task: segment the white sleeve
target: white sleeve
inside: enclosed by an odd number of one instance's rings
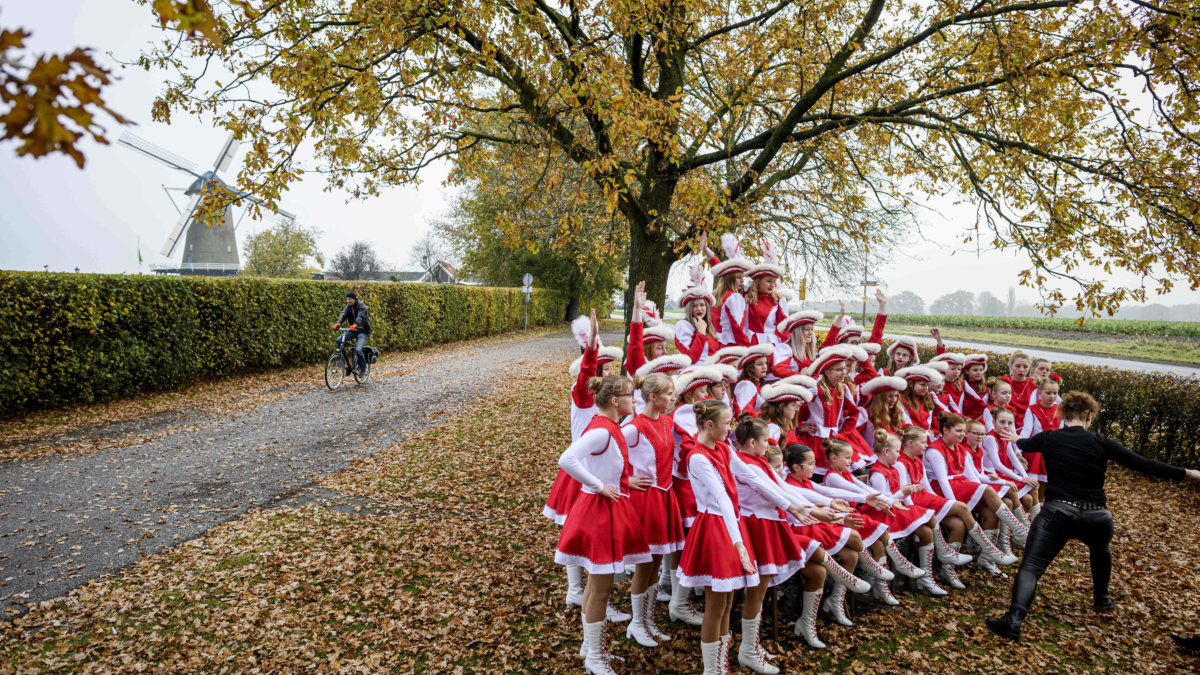
[[[818,502],[809,499],[805,492],[820,497],[815,493],[802,489],[784,482],[778,486],[791,502],[807,509],[808,508],[818,505]],[[828,501],[821,497],[821,505]]]
[[[855,501],[861,502],[865,498],[877,492],[864,484],[848,481],[831,471],[825,475],[825,485],[831,488],[841,491],[856,494],[861,497]]]
[[[888,499],[903,499],[903,496],[897,496],[891,493],[890,487],[885,476],[878,472],[870,472],[869,477],[871,487]]]
[[[928,449],[924,457],[928,474],[932,474],[934,480],[938,482],[942,495],[946,498],[953,498],[954,493],[951,487],[948,477],[948,471],[945,459],[940,450]]]
[[[679,320],[674,325],[675,338],[686,348],[690,349],[692,340],[695,333],[695,328],[689,320]]]
[[[813,484],[819,494],[829,499],[841,499],[850,503],[865,503],[866,496],[858,492],[836,488],[828,484],[828,477],[825,484]]]
[[[964,458],[964,477],[971,481],[983,484],[991,484],[991,481],[980,474],[976,469],[973,457],[968,456]]]
[[[994,437],[990,436],[984,438],[982,446],[985,453],[985,468],[989,468],[995,473],[1003,477],[1016,481],[1020,481],[1021,477],[1012,470],[1005,466],[1000,457],[999,452],[999,445]]]
[[[1041,431],[1040,423],[1032,410],[1032,405],[1027,410],[1024,418],[1024,422],[1021,430],[1018,434],[1023,438],[1030,438]]]
[[[793,504],[785,493],[779,489],[777,483],[761,471],[749,466],[734,453],[731,456],[731,471],[736,481],[751,487],[775,505],[779,509],[786,510]]]
[[[981,416],[981,421],[983,421],[985,425],[985,432],[989,433],[994,430],[994,422],[993,417],[989,409],[985,409]]]
[[[750,407],[753,403],[758,393],[758,391],[754,384],[747,380],[742,380],[735,385],[734,394],[736,402],[737,410],[742,411]]]
[[[731,539],[733,544],[742,543],[739,525],[739,517],[736,513],[725,489],[724,483],[715,469],[704,454],[696,452],[689,457],[688,469],[689,477],[692,481],[701,483],[703,489],[712,495]]]
[[[1021,458],[1016,444],[1006,442],[1006,450],[1011,464],[1014,468],[1013,471],[1019,474],[1022,480],[1029,475],[1028,474],[1021,462]]]
[[[581,436],[562,453],[559,460],[559,466],[573,478],[591,490],[598,493],[604,488],[604,484],[596,477],[585,469],[581,460],[585,456],[606,452],[611,438],[607,430],[600,428],[594,428]]]
[[[894,465],[897,471],[899,477],[899,481],[902,487],[912,484],[911,477],[908,475],[907,470],[904,464],[900,462],[896,462]],[[901,497],[906,505],[911,507],[914,503],[911,495]],[[930,488],[926,485],[924,489],[928,490]]]
[[[877,491],[883,494],[887,494],[890,491],[886,490],[877,490],[871,486],[854,476],[852,476],[857,487],[861,490],[868,494],[872,493]]]
[[[636,476],[645,476],[656,478],[657,469],[656,456],[653,447],[648,441],[643,442],[644,437],[636,426],[632,424],[626,424],[621,428],[629,451],[629,461],[632,468],[632,474]]]
[[[746,308],[745,298],[741,294],[733,293],[727,298],[722,305],[723,309],[727,309],[735,322],[740,324],[745,314]]]

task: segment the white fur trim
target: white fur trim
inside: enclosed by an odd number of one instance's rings
[[[790,303],[795,301],[798,295],[793,291],[787,288],[780,286],[775,289],[775,292]]]
[[[914,364],[920,364],[918,348],[916,342],[911,336],[900,336],[888,347],[887,354],[889,358],[893,357],[894,352],[898,347],[903,347],[911,351],[914,359]]]
[[[965,364],[967,360],[967,356],[966,355],[954,352],[946,352],[946,353],[934,356],[927,363],[927,365],[936,362],[952,362],[961,365]]]
[[[817,357],[805,372],[810,376],[815,377],[823,373],[823,371],[832,365],[844,361],[854,359],[855,353],[852,345],[834,345],[820,350]]]
[[[911,366],[900,370],[895,373],[895,377],[902,378],[909,382],[916,381],[922,381],[938,383],[945,380],[940,373],[933,369],[923,366]]]
[[[924,366],[935,370],[944,376],[948,372],[950,365],[944,361],[939,361],[935,362],[927,362]]]
[[[863,333],[863,327],[859,325],[852,323],[852,320],[847,317],[846,321],[848,322],[839,329],[838,342],[839,344],[850,337],[855,336],[861,337]]]
[[[652,344],[656,342],[669,342],[674,340],[675,334],[673,325],[663,324],[652,326],[643,326],[643,340],[644,344]]]
[[[709,366],[721,363],[733,363],[739,360],[744,354],[747,348],[738,346],[728,346],[720,349],[706,359],[704,365]]]
[[[902,392],[907,389],[907,381],[901,377],[887,376],[880,376],[863,383],[859,388],[859,393],[861,397],[869,396],[881,391],[895,391]]]
[[[764,263],[756,265],[747,272],[751,278],[756,279],[766,277],[770,277],[779,278],[785,275],[785,269],[777,264]]]
[[[705,299],[711,309],[717,303],[715,298],[705,285],[696,285],[685,290],[678,302],[679,306],[683,307],[689,302],[696,299]]]
[[[775,402],[802,401],[806,403],[812,400],[813,394],[806,388],[796,385],[781,383],[775,383],[762,386],[760,394],[766,402],[771,403]]]
[[[823,312],[812,310],[806,310],[793,313],[778,325],[778,332],[786,333],[807,324],[812,324],[817,322],[823,320],[824,316]]]
[[[624,353],[620,348],[614,347],[601,347],[597,355],[597,366],[614,361],[619,361],[623,359]],[[572,377],[578,377],[582,362],[584,356],[581,356],[572,362],[569,368],[569,372]]]
[[[778,381],[781,383],[795,385],[811,389],[817,388],[818,384],[816,380],[806,375],[793,375]]]
[[[688,355],[672,354],[655,359],[645,364],[635,372],[637,376],[644,377],[653,373],[680,370],[687,367],[692,364]]]
[[[770,358],[774,353],[774,345],[770,344],[760,344],[745,348],[745,353],[740,357],[734,365],[739,370],[743,369],[749,363],[759,358]]]
[[[688,391],[699,386],[704,386],[722,381],[722,374],[714,368],[703,366],[696,366],[683,371],[675,377],[675,395],[680,398]]]
[[[722,375],[724,382],[731,384],[736,382],[740,375],[739,371],[731,365],[725,364],[717,364],[709,367],[714,369]]]
[[[719,277],[738,272],[746,272],[754,267],[754,263],[748,259],[742,258],[732,258],[712,267],[712,272],[715,277]]]
[[[974,353],[972,354],[966,355],[964,362],[964,368],[974,365],[987,365],[988,359],[987,354],[979,353]]]
[[[869,358],[868,352],[859,345],[843,345],[850,348],[853,352],[853,359],[857,362],[867,361]]]
[[[871,356],[877,356],[880,352],[882,348],[882,345],[875,343],[860,343],[858,346]]]

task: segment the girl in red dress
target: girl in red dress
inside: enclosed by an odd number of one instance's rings
[[[946,372],[942,373],[944,378],[944,383],[942,391],[938,397],[947,410],[956,414],[962,415],[965,399],[967,395],[962,376],[962,370],[967,360],[965,355],[952,352],[946,352],[933,357],[926,365],[941,362],[946,363]]]
[[[1011,385],[1005,380],[997,377],[987,378],[988,393],[987,398],[988,404],[981,416],[977,418],[984,422],[986,431],[990,432],[994,430],[994,417],[997,411],[1007,409],[1015,415],[1015,409],[1010,405],[1012,394]]]
[[[679,300],[678,305],[683,308],[684,319],[674,324],[674,340],[678,353],[687,355],[693,364],[700,364],[718,349],[712,308],[716,305],[715,297],[708,291],[702,267],[696,265],[689,268],[690,284]]]
[[[730,409],[724,403],[708,400],[693,405],[698,432],[695,440],[685,445],[684,456],[699,513],[688,533],[679,568],[679,584],[686,588],[705,587],[705,608],[701,631],[701,643],[704,673],[723,673],[729,646],[729,623],[735,591],[757,587],[760,581],[755,557],[746,524],[739,514],[738,493],[731,466],[733,454],[725,442],[732,417]]]
[[[715,327],[717,340],[721,347],[733,345],[748,346],[752,344],[751,337],[747,329],[747,305],[744,296],[744,275],[754,266],[753,262],[743,257],[740,243],[734,235],[727,233],[721,236],[721,244],[727,256],[726,261],[713,264],[712,272],[716,281],[715,295],[717,302],[715,317],[717,323]]]
[[[920,365],[916,340],[908,336],[900,336],[887,348],[888,362],[887,366],[883,369],[882,374],[887,375],[895,375],[901,370],[913,366]]]
[[[640,519],[653,560],[651,578],[655,579],[661,568],[670,566],[662,564],[663,558],[683,549],[685,533],[678,505],[671,492],[674,455],[672,432],[673,419],[666,412],[672,406],[674,397],[674,381],[662,372],[638,377],[636,382],[646,402],[644,410],[622,427],[632,469],[631,483],[646,487],[631,493],[631,501]],[[642,594],[632,594],[632,620],[625,635],[648,647],[658,646],[657,640],[671,639],[659,631],[654,620],[654,607],[660,584],[656,581]]]
[[[832,324],[831,328],[821,346],[825,347],[835,344],[846,344],[859,345],[868,343],[875,344],[882,344],[882,339],[887,317],[886,303],[887,299],[882,290],[877,289],[875,295],[878,307],[871,332],[867,341],[863,342],[863,327],[853,323],[852,319],[845,317],[845,304],[841,303],[841,312]]]
[[[1005,409],[995,413],[996,427],[985,440],[985,448],[990,453],[994,450],[1000,463],[1013,474],[1020,477],[1020,482],[1032,488],[1028,494],[1029,502],[1025,502],[1026,496],[1022,494],[1022,503],[1028,515],[1021,521],[1028,526],[1037,515],[1045,498],[1046,485],[1044,459],[1040,453],[1023,453],[1016,444],[1003,441],[1001,434],[1015,434],[1015,415],[1011,410]],[[1014,511],[1015,516],[1022,517]]]
[[[814,323],[823,319],[823,312],[808,310],[792,314],[779,324],[778,333],[787,339],[776,344],[772,359],[771,374],[781,379],[800,374],[810,365],[817,355]]]
[[[788,307],[786,299],[776,288],[779,278],[783,276],[784,270],[778,263],[778,254],[776,246],[768,240],[762,240],[764,262],[751,268],[747,274],[751,280],[750,285],[745,295],[747,314],[746,330],[751,344],[764,344],[773,345],[781,340],[777,333],[778,324],[788,318]]]
[[[604,378],[592,378],[588,384],[593,393],[598,412],[583,433],[560,457],[559,466],[582,485],[582,493],[574,502],[562,529],[555,555],[557,564],[583,566],[589,573],[583,599],[584,666],[591,674],[606,675],[613,674],[603,642],[606,611],[613,586],[613,574],[623,573],[627,565],[637,565],[631,586],[634,594],[644,594],[650,579],[652,557],[640,522],[629,497],[631,489],[645,489],[647,481],[643,479],[630,484],[631,470],[624,434],[617,425],[618,418],[633,413],[632,384],[626,377],[611,375]]]
[[[658,318],[654,303],[646,300],[645,281],[638,283],[635,289],[629,336],[627,343],[626,373],[632,380],[637,372],[646,375],[642,371],[648,363],[669,364],[665,368],[659,367],[652,370],[677,370],[690,364],[690,360],[682,355],[667,355],[667,344],[674,338],[674,330],[669,326],[663,325]],[[635,388],[635,411],[639,414],[643,409],[645,404],[640,388]]]
[[[907,381],[907,387],[901,398],[901,403],[904,409],[904,425],[916,425],[935,435],[938,431],[938,421],[936,416],[935,403],[930,392],[930,383],[942,380],[942,375],[932,368],[914,366],[897,371],[895,375]]]
[[[1028,531],[1015,517],[992,488],[984,484],[962,442],[966,433],[966,420],[951,413],[943,413],[941,417],[942,437],[930,444],[924,457],[934,492],[945,498],[963,502],[970,509],[980,511],[983,528],[973,528],[968,532],[981,549],[979,564],[990,571],[994,570],[996,565],[1010,565],[1016,562],[1016,557],[1003,555],[994,545],[1001,520],[1009,525],[1019,543],[1023,543]]]
[[[902,378],[891,376],[879,376],[868,381],[859,387],[860,398],[868,401],[865,407],[866,415],[861,420],[859,431],[864,440],[875,438],[876,429],[897,433],[904,427],[904,409],[901,403],[901,395],[908,387],[908,382]]]
[[[860,417],[856,387],[848,381],[849,363],[866,361],[869,357],[862,347],[846,344],[823,348],[809,368],[809,374],[817,379],[817,387],[812,390],[814,398],[801,413],[802,424],[797,435],[799,442],[811,446],[817,458],[817,473],[823,475],[829,469],[822,442],[829,438],[838,438],[850,443],[854,451],[851,470],[859,470],[867,464],[867,458],[873,458],[873,450],[863,440],[857,430]]]
[[[988,393],[989,388],[986,381],[987,359],[986,354],[968,354],[963,366],[964,380],[964,391],[966,395],[963,401],[962,415],[978,419],[989,404]]]
[[[769,372],[769,360],[775,349],[769,344],[757,344],[746,349],[744,354],[738,359],[735,366],[741,373],[734,388],[732,406],[734,414],[739,417],[746,413],[756,417],[764,401],[759,393]]]
[[[1041,380],[1036,388],[1036,400],[1028,406],[1020,435],[1025,438],[1029,438],[1042,431],[1063,428],[1065,424],[1059,413],[1059,383],[1048,377]]]
[[[966,419],[966,433],[963,443],[982,483],[992,487],[1017,520],[1028,530],[1029,522],[1025,520],[1020,496],[1020,486],[990,468],[991,464],[986,459],[986,452],[982,444],[987,437],[984,423],[980,420]],[[1000,522],[996,539],[997,548],[1003,553],[1012,554],[1010,542],[1011,534],[1005,522]]]
[[[1037,382],[1028,376],[1031,368],[1031,358],[1023,351],[1017,350],[1010,356],[1009,365],[1009,374],[1000,377],[1012,386],[1012,399],[1011,404],[1016,413],[1017,426],[1018,432],[1022,432],[1027,409],[1035,397]]]

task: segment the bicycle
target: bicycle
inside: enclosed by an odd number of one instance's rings
[[[367,353],[368,347],[364,346],[364,358],[365,364],[360,374],[359,369],[353,367],[356,360],[356,355],[354,351],[353,341],[345,339],[350,329],[341,327],[342,336],[337,339],[338,349],[328,358],[325,370],[325,381],[329,390],[336,390],[342,383],[346,375],[352,375],[357,385],[366,383],[370,374],[371,360]]]

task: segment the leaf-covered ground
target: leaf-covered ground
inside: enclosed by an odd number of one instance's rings
[[[93,583],[0,627],[0,672],[456,673],[511,672],[580,673],[578,611],[563,606],[564,574],[551,560],[558,532],[539,512],[555,473],[557,455],[569,440],[565,364],[533,359],[512,369],[497,392],[462,414],[323,481],[325,487],[399,510],[386,517],[343,514],[319,508],[259,512],[215,528],[203,537]],[[1200,587],[1191,563],[1200,552],[1200,503],[1194,490],[1114,470],[1108,487],[1116,519],[1116,612],[1107,618],[1091,612],[1085,548],[1070,545],[1046,577],[1023,643],[1015,645],[990,637],[980,621],[1005,606],[1010,581],[967,573],[969,589],[939,600],[903,594],[901,608],[871,612],[849,630],[822,623],[822,635],[832,648],[820,653],[805,648],[785,629],[778,647],[784,672],[995,672],[1000,673],[1195,672],[1200,660],[1174,651],[1168,633],[1199,631]],[[697,630],[659,622],[676,639],[652,651],[633,646],[616,626],[609,633],[622,673],[695,673],[701,671]],[[617,601],[627,607],[627,586]]]

